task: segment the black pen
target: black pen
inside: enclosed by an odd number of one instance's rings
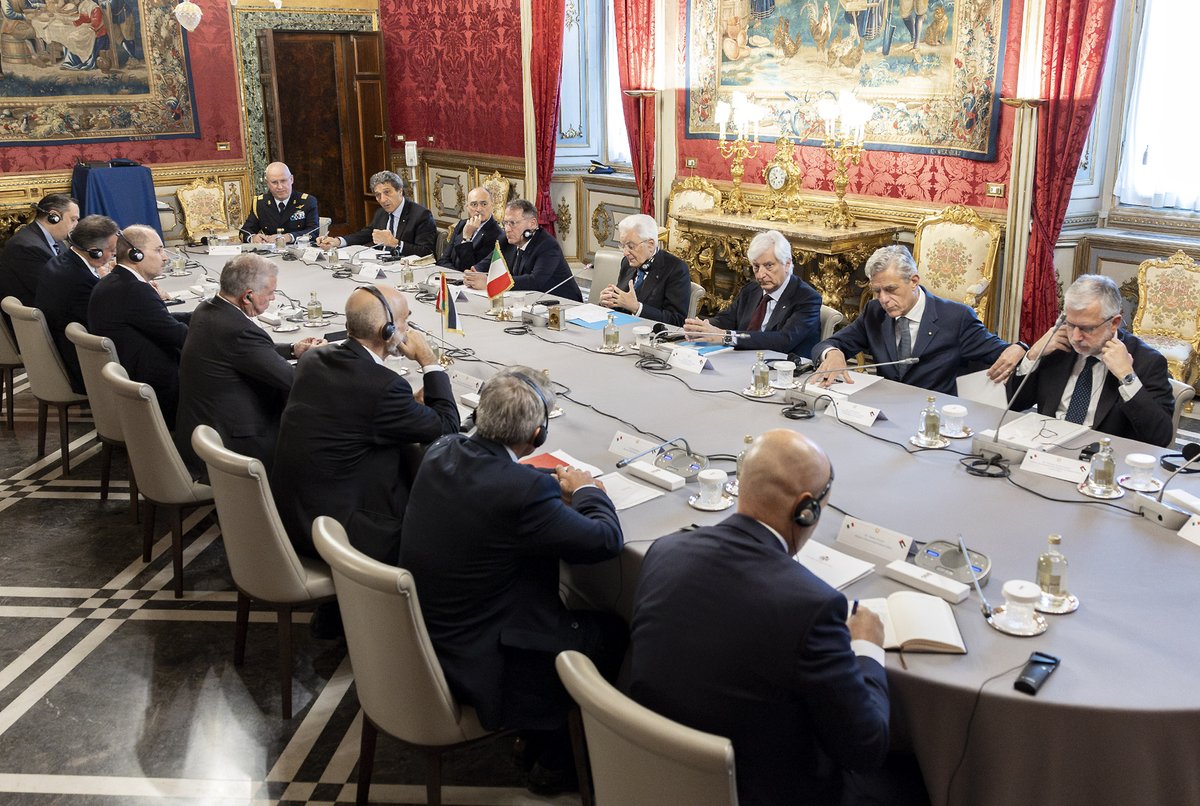
[[[859,603],[859,599],[854,599],[850,614],[852,616],[856,614]]]

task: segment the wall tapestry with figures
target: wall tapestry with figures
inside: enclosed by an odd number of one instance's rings
[[[199,137],[194,91],[185,34],[171,15],[172,4],[150,0],[0,0],[3,12],[0,28],[0,145],[31,145]]]
[[[739,90],[768,112],[761,122],[761,136],[770,139],[782,134],[814,146],[823,140],[823,123],[817,112],[817,101],[846,89],[874,107],[866,129],[866,148],[963,157],[979,160],[994,160],[999,117],[998,90],[1004,56],[1008,0],[687,0],[687,137],[717,138],[716,106]]]

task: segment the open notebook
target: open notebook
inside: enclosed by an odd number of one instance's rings
[[[884,648],[913,652],[924,652],[958,654],[966,654],[965,645],[950,605],[942,599],[928,594],[911,591],[899,591],[885,598],[859,599],[859,607],[866,607],[881,617],[885,629]]]

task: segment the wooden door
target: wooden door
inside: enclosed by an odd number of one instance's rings
[[[370,220],[377,208],[372,189],[366,185],[371,174],[388,168],[390,164],[387,125],[383,40],[379,32],[351,34],[350,48],[353,71],[348,75],[350,95],[353,99],[354,128],[361,135],[355,160],[357,169],[354,175],[361,176],[362,197],[361,204],[366,221]]]

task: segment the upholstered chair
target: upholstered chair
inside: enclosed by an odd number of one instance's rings
[[[14,374],[16,369],[23,368],[24,364],[14,335],[7,322],[4,318],[0,316],[0,396],[6,397],[7,409],[6,420],[7,426],[10,431],[14,429],[14,405],[15,391]],[[4,403],[4,399],[0,399],[0,406]]]
[[[1200,364],[1196,356],[1200,348],[1200,267],[1182,250],[1164,259],[1150,259],[1141,263],[1138,270],[1138,304],[1131,331],[1165,356],[1171,377],[1188,384],[1196,384]]]
[[[913,253],[921,283],[934,295],[965,304],[974,309],[978,318],[988,326],[995,290],[992,283],[998,259],[1001,230],[998,224],[984,220],[969,208],[954,204],[937,214],[924,219],[916,226]]]

